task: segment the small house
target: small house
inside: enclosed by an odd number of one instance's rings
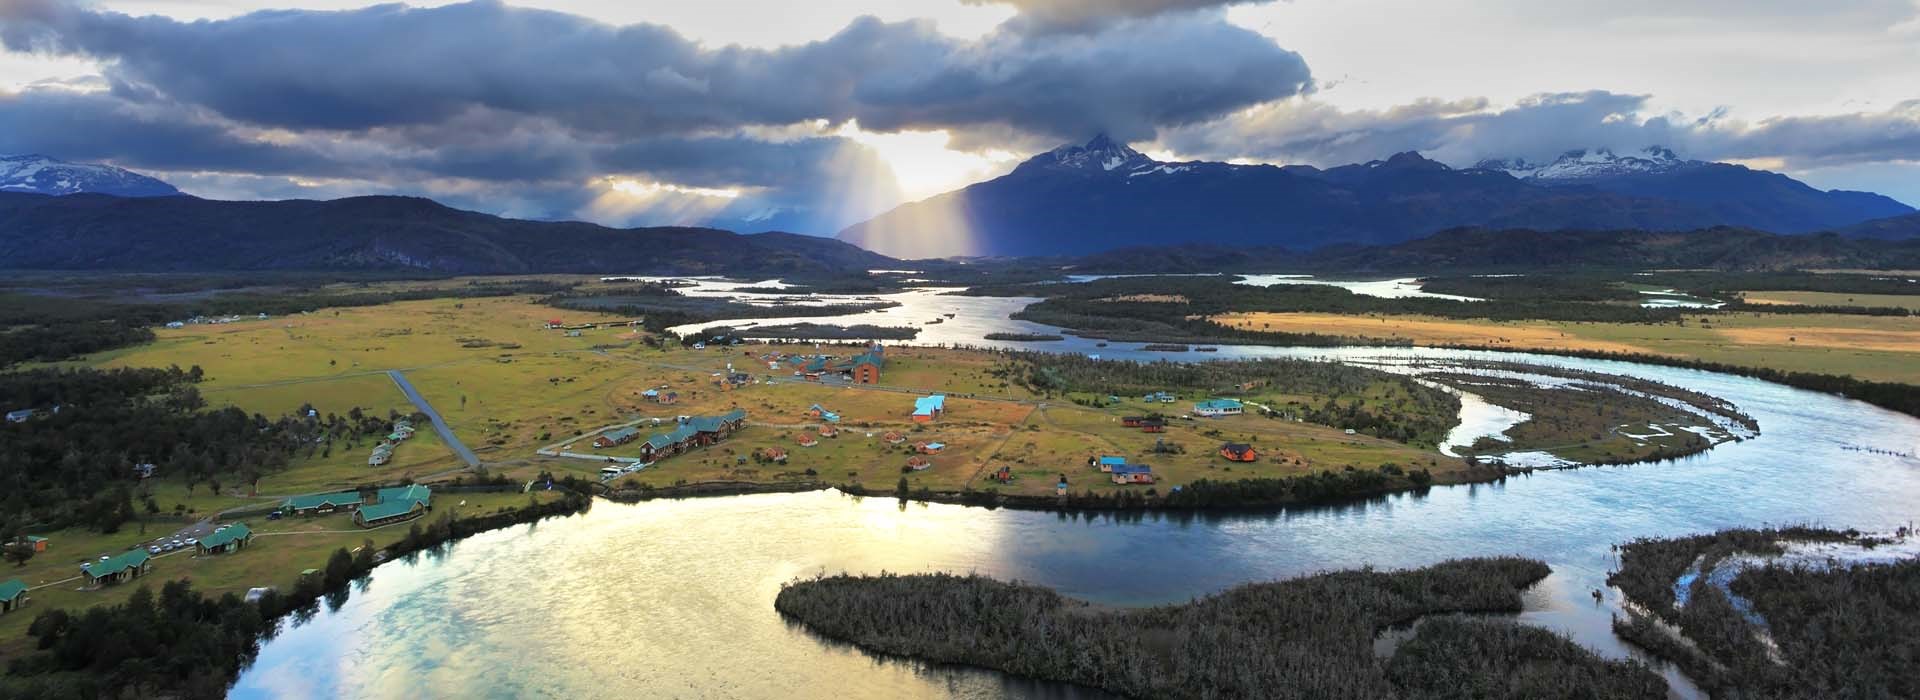
[[[1066,475],[1062,472],[1056,484],[1056,496],[1067,496],[1069,489],[1069,485]]]
[[[825,408],[818,404],[813,404],[810,408],[807,415],[810,417],[817,418],[832,423],[840,421],[840,415]]]
[[[1220,454],[1229,461],[1238,462],[1254,462],[1258,460],[1258,453],[1252,445],[1244,443],[1224,443],[1220,449]]]
[[[906,462],[907,469],[914,471],[923,471],[931,467],[932,463],[930,459],[924,456],[915,455],[909,457]]]
[[[90,585],[104,585],[117,583],[139,577],[149,572],[151,568],[151,558],[147,550],[136,548],[105,560],[83,565],[83,575],[87,578]]]
[[[1115,465],[1111,470],[1111,478],[1114,484],[1151,484],[1156,481],[1149,465],[1129,464]]]
[[[945,395],[936,394],[915,399],[914,407],[911,417],[914,422],[931,422],[938,419],[944,412]]]
[[[817,431],[818,435],[823,438],[832,438],[837,437],[839,430],[834,426],[830,424],[820,426]]]
[[[1229,462],[1258,462],[1261,454],[1254,450],[1254,446],[1247,443],[1225,443],[1225,445],[1219,445],[1219,456],[1225,456]]]
[[[666,405],[671,405],[677,403],[679,396],[678,392],[670,391],[659,394],[656,400],[659,404]]]
[[[1144,395],[1143,400],[1149,403],[1172,403],[1176,401],[1176,397],[1171,393],[1164,391],[1157,391]]]
[[[1012,472],[1010,466],[1004,465],[989,474],[989,479],[1003,484],[1010,484],[1014,477]]]
[[[1218,417],[1242,414],[1244,409],[1240,401],[1233,399],[1209,399],[1194,404],[1193,412],[1197,415],[1208,417]]]
[[[944,443],[938,442],[926,442],[921,443],[916,446],[917,451],[924,454],[934,454],[942,451],[945,447]]]
[[[803,447],[812,447],[817,445],[819,441],[813,434],[805,433],[800,433],[796,439],[797,444]]]
[[[382,466],[390,462],[392,458],[393,444],[384,441],[374,447],[368,459],[368,465],[375,467]]]
[[[760,450],[759,456],[768,461],[783,463],[787,461],[788,457],[788,453],[785,448],[774,446],[770,446]]]
[[[1123,427],[1139,427],[1151,418],[1147,416],[1125,416],[1121,420]]]
[[[199,540],[197,547],[199,555],[214,555],[234,551],[250,544],[253,534],[245,523],[235,523],[220,528]]]
[[[5,417],[8,422],[15,423],[23,423],[31,419],[37,415],[38,411],[34,409],[21,409],[6,413]]]
[[[30,547],[36,553],[43,553],[48,550],[49,542],[48,537],[28,535],[22,538]]]
[[[20,580],[16,578],[0,582],[0,613],[12,612],[24,606],[27,600],[27,586]]]
[[[648,389],[640,393],[643,399],[651,401],[657,402],[659,397],[660,393],[657,389]]]
[[[595,438],[592,444],[594,448],[609,448],[628,443],[637,438],[639,432],[637,428],[628,427],[605,432]]]
[[[882,440],[889,445],[898,445],[904,443],[907,438],[901,433],[894,431],[889,431],[882,436]]]
[[[1127,462],[1123,456],[1103,455],[1097,458],[1096,465],[1100,471],[1110,473],[1116,467],[1126,466]]]
[[[565,324],[563,320],[555,319],[545,321],[544,328],[550,330],[563,328]]]
[[[1143,432],[1152,433],[1161,433],[1165,431],[1166,427],[1165,419],[1155,417],[1146,419],[1140,422],[1138,426]]]

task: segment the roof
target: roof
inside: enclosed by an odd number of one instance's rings
[[[883,354],[877,350],[856,355],[851,359],[850,366],[857,366],[863,364],[871,364],[877,367],[883,367],[885,362]]]
[[[921,397],[915,399],[913,415],[930,415],[935,412],[943,412],[945,397],[942,393],[929,396]]]
[[[11,579],[0,583],[0,600],[11,600],[25,593],[28,589],[26,585],[18,579]]]
[[[201,547],[210,549],[226,545],[239,540],[244,540],[252,534],[248,526],[243,523],[235,523],[219,529],[213,533],[201,538],[199,543]]]
[[[364,521],[369,522],[405,514],[409,512],[417,505],[424,507],[430,505],[431,491],[428,487],[416,484],[404,487],[384,488],[379,490],[379,502],[361,507],[360,514]]]
[[[1226,443],[1222,445],[1222,449],[1228,451],[1238,453],[1253,450],[1252,445],[1244,443]]]
[[[1239,400],[1233,399],[1210,399],[1195,403],[1196,409],[1213,409],[1242,408],[1242,404]]]
[[[1099,458],[1099,464],[1108,466],[1117,465],[1122,465],[1126,464],[1126,459],[1121,456],[1104,455]]]
[[[362,499],[359,493],[355,491],[340,492],[317,494],[310,494],[292,497],[283,502],[281,507],[302,510],[313,509],[328,505],[335,507],[358,504]]]
[[[744,419],[746,413],[741,409],[736,409],[717,416],[701,416],[692,418],[688,424],[697,432],[717,432],[726,423],[736,422]]]
[[[638,428],[630,427],[607,431],[600,436],[611,441],[618,442],[630,439],[638,434]]]
[[[1140,464],[1120,464],[1113,466],[1112,471],[1113,475],[1144,474],[1151,474],[1151,466]]]
[[[48,538],[42,536],[28,535],[23,538],[29,542],[39,542],[48,541]]]
[[[930,442],[925,445],[925,449],[936,450],[944,449],[944,443],[938,442]]]
[[[134,549],[108,559],[104,561],[97,562],[88,568],[89,575],[98,578],[119,573],[129,569],[136,568],[147,562],[150,557],[149,553],[144,549]]]
[[[683,424],[668,432],[651,436],[644,445],[656,450],[664,449],[693,438],[699,432],[690,424]]]

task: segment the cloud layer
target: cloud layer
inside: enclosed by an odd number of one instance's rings
[[[1721,160],[1765,160],[1791,170],[1877,162],[1920,162],[1920,100],[1903,102],[1884,111],[1744,120],[1730,117],[1723,111],[1697,117],[1649,112],[1650,96],[1593,91],[1537,95],[1500,108],[1483,99],[1422,100],[1384,110],[1344,110],[1311,100],[1287,100],[1256,106],[1219,120],[1166,130],[1159,143],[1177,153],[1206,158],[1248,157],[1325,165],[1359,162],[1402,151],[1417,151],[1460,166],[1488,158],[1549,159],[1570,148],[1595,147],[1632,150],[1651,145],[1671,146],[1687,157]]]
[[[1079,139],[1102,129],[1123,138],[1150,139],[1160,128],[1211,120],[1251,105],[1299,94],[1312,84],[1305,61],[1262,36],[1201,13],[1153,13],[1071,36],[1038,37],[1012,24],[977,41],[948,38],[927,22],[859,18],[825,40],[776,48],[708,47],[660,25],[613,26],[566,13],[516,8],[489,0],[425,9],[390,4],[340,12],[266,11],[218,21],[187,22],[98,11],[58,0],[0,0],[0,44],[13,51],[98,60],[109,91],[37,89],[0,97],[0,152],[30,150],[160,170],[357,179],[378,183],[445,181],[476,189],[512,184],[538,190],[620,176],[639,176],[679,185],[744,189],[733,210],[814,212],[791,222],[827,232],[891,196],[886,168],[859,145],[832,135],[835,126],[854,121],[871,131],[948,129],[969,143]],[[579,202],[553,201],[554,213]]]

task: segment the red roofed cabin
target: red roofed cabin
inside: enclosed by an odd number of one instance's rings
[[[1258,460],[1258,453],[1252,445],[1241,443],[1224,443],[1220,449],[1220,454],[1231,462],[1254,462]]]

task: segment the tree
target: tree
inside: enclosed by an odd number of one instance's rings
[[[34,547],[23,539],[7,543],[4,547],[4,558],[8,561],[22,567],[35,555]]]

